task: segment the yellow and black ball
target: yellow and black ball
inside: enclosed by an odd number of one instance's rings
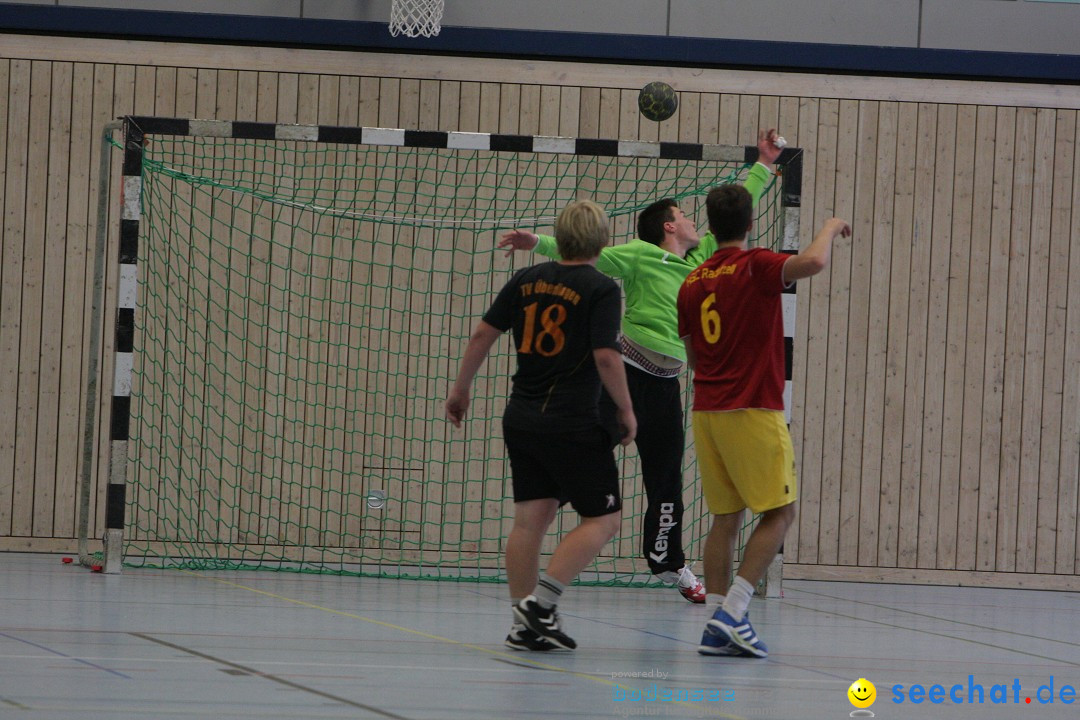
[[[676,92],[672,86],[662,81],[654,81],[643,87],[639,93],[638,101],[639,109],[643,116],[650,120],[659,122],[670,118],[678,108],[678,98]]]

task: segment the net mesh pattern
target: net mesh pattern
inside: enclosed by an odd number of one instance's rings
[[[609,212],[615,244],[631,240],[637,211],[661,197],[672,197],[704,229],[704,193],[717,184],[738,181],[745,166],[712,162],[150,135],[144,151],[129,454],[125,558],[128,565],[201,569],[270,569],[419,578],[503,580],[502,553],[513,515],[509,466],[502,443],[500,421],[514,367],[512,342],[500,340],[475,380],[469,417],[460,431],[444,421],[443,404],[472,327],[513,271],[543,259],[523,252],[508,258],[494,248],[500,233],[518,226],[549,234],[558,211],[571,199],[591,197]],[[645,499],[635,449],[618,451],[625,508],[622,531],[582,576],[582,581],[636,586],[652,581],[640,552]],[[692,449],[686,454],[684,541],[689,559],[699,559],[708,516],[700,496]],[[759,202],[756,243],[778,248],[782,234],[777,182]],[[561,513],[542,550],[546,555],[578,519],[570,510]]]

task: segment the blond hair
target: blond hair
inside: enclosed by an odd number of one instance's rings
[[[596,203],[589,200],[580,200],[568,204],[559,215],[555,224],[555,237],[559,255],[565,260],[588,260],[598,256],[603,248],[608,244],[610,235],[608,219],[604,211]]]

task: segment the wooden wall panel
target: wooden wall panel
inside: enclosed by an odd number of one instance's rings
[[[920,103],[916,108],[913,153],[914,164],[911,189],[910,272],[905,357],[905,397],[904,406],[901,500],[898,539],[898,565],[902,567],[916,567],[922,520],[933,520],[922,516],[922,494],[931,476],[922,466],[924,434],[931,428],[926,406],[927,333],[929,308],[929,288],[935,273],[930,264],[931,250],[934,238],[932,225],[937,125],[937,106]]]
[[[1058,492],[1062,499],[1058,517],[1059,536],[1056,572],[1068,574],[1070,565],[1074,574],[1080,573],[1080,495],[1077,486],[1080,476],[1080,444],[1068,429],[1080,427],[1080,373],[1071,371],[1080,366],[1080,254],[1076,248],[1076,238],[1080,236],[1080,183],[1077,179],[1076,168],[1080,167],[1080,132],[1073,139],[1073,189],[1071,207],[1071,229],[1067,235],[1070,239],[1067,312],[1066,317],[1066,341],[1064,357],[1064,390],[1062,394],[1061,441],[1061,463]],[[1070,125],[1080,131],[1076,117],[1069,117]],[[1073,545],[1068,544],[1071,534]]]
[[[843,382],[844,390],[843,446],[841,454],[840,546],[837,562],[846,565],[856,565],[865,560],[867,546],[876,548],[876,537],[866,537],[877,525],[865,522],[864,511],[871,505],[876,519],[876,491],[872,498],[864,497],[876,484],[860,482],[863,477],[864,447],[869,429],[865,425],[868,356],[867,352],[870,327],[870,304],[864,300],[870,296],[874,263],[872,243],[867,242],[873,222],[874,189],[877,166],[877,102],[858,102],[856,125],[840,148],[843,155],[838,162],[842,178],[846,178],[851,195],[844,198],[837,208],[839,216],[849,218],[855,239],[850,242],[850,276],[846,344],[848,351]]]
[[[868,295],[867,373],[865,378],[864,417],[860,498],[860,519],[861,531],[859,557],[860,564],[877,565],[882,534],[880,520],[885,486],[883,469],[886,352],[888,333],[888,295],[891,254],[889,236],[892,214],[891,199],[896,147],[896,103],[876,103],[870,108],[865,133],[875,141],[868,146],[877,150],[868,152],[876,157],[875,172],[862,181],[872,196],[873,212],[871,218],[858,218],[853,228],[852,243],[869,254],[871,267],[869,286],[875,290]]]
[[[0,133],[0,186],[3,190],[3,217],[0,221],[0,402],[4,403],[0,416],[0,535],[12,535],[12,516],[15,485],[15,424],[17,420],[18,394],[18,343],[15,335],[18,330],[18,313],[23,287],[23,248],[19,244],[14,219],[17,208],[16,202],[21,202],[27,169],[18,165],[19,140],[26,129],[24,114],[26,106],[23,63],[4,59],[0,66],[0,90],[5,91],[0,101],[0,117],[4,118],[6,133]],[[22,131],[16,130],[17,124],[22,124]]]
[[[63,296],[64,310],[61,349],[62,363],[59,387],[61,402],[58,436],[59,457],[57,472],[58,487],[56,500],[54,536],[71,538],[76,532],[78,517],[78,497],[82,459],[80,452],[86,394],[88,356],[87,309],[87,277],[92,276],[94,245],[96,238],[96,218],[90,210],[91,184],[91,153],[94,142],[71,142],[72,138],[93,138],[95,133],[92,122],[93,66],[86,63],[74,63],[72,73],[72,86],[70,102],[69,157],[66,199],[66,227],[60,232],[66,243]]]
[[[1070,238],[1075,239],[1080,225],[1080,213],[1076,210],[1080,196],[1080,184],[1075,175],[1080,145],[1077,141],[1077,116],[1071,112],[1059,112],[1055,148],[1051,226],[1052,238],[1047,327],[1046,364],[1046,400],[1044,410],[1040,478],[1045,477],[1049,487],[1045,512],[1040,494],[1040,524],[1047,529],[1040,537],[1040,548],[1046,546],[1046,556],[1053,550],[1054,565],[1040,566],[1040,572],[1066,573],[1080,569],[1076,562],[1078,555],[1077,509],[1080,498],[1077,458],[1080,453],[1080,444],[1073,441],[1063,429],[1080,422],[1080,396],[1076,393],[1080,382],[1076,372],[1076,341],[1080,335],[1075,300],[1080,294],[1077,287],[1080,254],[1070,247]]]
[[[955,122],[952,126],[954,137],[952,153],[953,157],[952,195],[940,200],[949,210],[951,217],[950,225],[942,225],[939,230],[948,247],[947,274],[949,279],[947,291],[947,324],[944,351],[943,383],[944,387],[940,471],[940,493],[935,567],[952,570],[958,566],[957,548],[960,536],[961,506],[970,502],[973,492],[961,492],[964,419],[966,342],[968,325],[968,309],[972,296],[969,285],[975,136],[973,132],[956,133],[957,128],[975,128],[976,108],[968,106],[957,106]]]
[[[932,106],[937,115],[930,177],[924,178],[929,191],[927,200],[931,205],[925,240],[929,247],[927,322],[924,369],[925,379],[925,427],[921,463],[922,483],[920,489],[919,516],[919,533],[917,539],[917,567],[937,568],[938,535],[941,529],[942,466],[945,382],[948,342],[948,320],[951,275],[945,270],[950,267],[953,186],[955,175],[956,106]],[[955,508],[955,501],[950,501],[948,508]]]
[[[20,364],[25,356],[37,371],[33,355],[23,355],[22,348],[24,303],[33,308],[32,294],[39,279],[31,265],[27,267],[25,242],[26,204],[32,185],[28,153],[33,62],[12,61],[10,71],[10,85],[4,223],[4,272],[0,327],[0,392],[5,398],[5,412],[1,414],[6,420],[2,436],[5,476],[0,485],[9,488],[9,533],[15,536],[30,537],[33,475],[27,469],[27,437],[25,425],[32,424],[34,417],[21,415],[29,412],[22,383],[31,368],[22,369]]]
[[[818,364],[820,374],[810,373],[808,384],[818,385],[821,422],[818,426],[821,438],[815,438],[821,457],[819,468],[820,498],[819,523],[819,563],[832,565],[837,563],[841,492],[839,466],[842,455],[843,411],[844,394],[842,381],[846,365],[846,314],[850,284],[850,244],[838,243],[834,249],[829,269],[815,277],[810,284],[812,298],[808,355],[819,347],[826,362]],[[816,172],[818,188],[813,200],[816,225],[837,214],[837,196],[848,182],[842,181],[837,163],[840,141],[849,134],[850,117],[847,128],[841,129],[841,101],[828,100],[820,103]],[[814,406],[808,391],[808,409]],[[842,452],[824,452],[825,447]]]
[[[836,551],[829,554],[832,563],[858,563],[858,492],[857,475],[844,475],[844,465],[851,462],[851,450],[859,444],[851,439],[852,431],[861,426],[861,420],[855,418],[855,410],[861,407],[861,380],[848,388],[848,379],[864,373],[865,323],[860,323],[860,309],[866,306],[858,300],[866,294],[853,295],[854,283],[865,280],[866,255],[847,240],[833,248],[830,295],[828,385],[830,389],[830,400],[826,409],[825,446],[834,449],[823,456],[823,477],[833,478],[829,503],[832,507]],[[854,222],[860,118],[860,102],[843,99],[839,107],[835,169],[836,180],[834,201],[830,214]],[[856,428],[849,427],[848,422],[855,423]]]
[[[988,293],[986,300],[985,371],[982,391],[981,457],[980,470],[980,508],[978,532],[977,570],[996,570],[1000,564],[1011,569],[1012,558],[1002,557],[1006,551],[998,537],[1012,533],[1015,505],[1000,506],[1003,492],[1001,470],[1002,462],[1001,449],[1006,348],[1011,212],[1013,197],[1013,168],[1015,144],[1016,112],[1015,108],[998,108],[996,118],[989,260],[988,287],[1000,290]]]
[[[822,365],[811,363],[809,346],[815,336],[811,331],[815,326],[812,314],[821,303],[815,302],[814,283],[804,284],[797,296],[796,337],[808,339],[796,344],[793,354],[792,429],[798,472],[800,504],[796,520],[789,532],[789,538],[797,538],[797,552],[795,562],[818,563],[820,508],[820,423],[809,421],[816,409],[811,399],[819,397]],[[818,100],[803,98],[800,105],[796,145],[805,149],[803,168],[803,188],[814,185],[816,176],[815,164],[819,105]],[[801,235],[804,246],[815,225],[814,199],[804,192],[800,212]],[[721,137],[735,135],[726,129],[724,107],[731,107],[738,99],[728,96],[721,100]],[[821,317],[818,309],[815,317]]]
[[[14,293],[20,291],[22,282],[20,266],[7,264],[16,258],[17,249],[9,246],[14,234],[8,222],[7,198],[21,198],[20,188],[16,183],[21,182],[21,174],[13,178],[13,183],[8,185],[8,176],[12,166],[9,157],[10,132],[0,133],[0,187],[5,197],[0,201],[3,217],[0,221],[0,400],[3,404],[0,414],[0,536],[10,535],[14,477],[13,461],[14,445],[14,426],[17,418],[12,406],[15,396],[15,343],[12,334],[16,322]],[[12,128],[12,103],[13,98],[11,80],[13,61],[0,58],[0,115],[5,121],[5,128]]]
[[[1049,478],[1040,474],[1040,452],[1044,396],[1044,386],[1048,282],[1051,238],[1050,234],[1052,186],[1056,119],[1053,112],[1041,110],[1034,114],[1033,163],[1031,177],[1032,195],[1028,227],[1022,230],[1030,238],[1027,316],[1025,322],[1023,396],[1018,475],[1020,486],[1018,525],[1017,570],[1021,572],[1035,572],[1043,554],[1049,554],[1048,566],[1053,566],[1053,551],[1039,545],[1040,524],[1038,516],[1040,509],[1056,523],[1056,513],[1050,512],[1047,501],[1050,494]],[[1056,482],[1052,492],[1056,494]]]
[[[901,493],[913,481],[903,473],[903,424],[906,394],[904,385],[906,363],[911,253],[911,222],[914,162],[914,134],[917,108],[908,102],[897,105],[895,114],[889,117],[891,137],[883,136],[895,152],[890,179],[880,198],[889,220],[883,229],[887,243],[888,290],[885,294],[887,308],[883,387],[883,442],[881,462],[882,484],[879,512],[878,565],[895,568],[898,564],[899,523],[901,516],[901,503],[910,499],[910,495]]]
[[[58,428],[61,415],[60,381],[63,362],[61,350],[63,340],[65,255],[67,248],[64,240],[67,223],[71,110],[73,68],[70,63],[53,63],[51,82],[48,92],[50,105],[47,144],[42,157],[47,159],[47,189],[41,206],[45,216],[44,241],[36,251],[43,256],[42,312],[37,411],[39,418],[38,434],[36,439],[34,536],[55,536],[62,533],[56,526],[57,505],[65,498],[70,506],[74,496],[74,464],[69,460],[78,455],[59,443]],[[66,459],[68,468],[61,468]]]
[[[792,425],[801,489],[800,512],[784,552],[791,574],[810,577],[862,569],[862,577],[936,581],[967,572],[973,584],[1024,584],[1043,574],[1067,585],[1080,568],[1080,376],[1080,249],[1080,148],[1076,112],[1080,97],[1070,89],[972,83],[944,85],[887,79],[831,78],[801,84],[782,74],[722,73],[705,83],[686,72],[678,115],[663,124],[646,121],[636,111],[636,88],[650,78],[650,69],[584,65],[479,61],[474,72],[446,73],[444,60],[404,56],[368,75],[326,62],[340,53],[281,53],[273,64],[228,47],[193,55],[185,45],[127,45],[85,41],[82,57],[70,54],[83,41],[30,45],[8,36],[0,47],[0,203],[5,211],[0,231],[0,548],[52,548],[75,533],[79,436],[85,388],[100,126],[129,112],[169,116],[736,144],[753,144],[758,127],[774,127],[805,152],[801,238],[805,245],[825,219],[835,214],[852,221],[855,236],[836,245],[830,270],[799,288]],[[257,429],[272,419],[253,409],[290,393],[311,393],[317,378],[306,376],[235,403],[200,385],[206,412],[250,415],[218,460],[200,451],[188,457],[188,473],[206,462],[248,467],[233,487],[211,488],[210,497],[240,494],[237,540],[258,529],[297,542],[357,529],[319,524],[317,509],[352,510],[362,488],[347,484],[348,472],[327,471],[323,489],[250,507],[253,484],[313,467],[355,465],[332,448],[335,420],[317,408],[296,431],[294,447],[257,447]],[[399,417],[362,430],[382,438],[369,451],[391,458],[455,459],[468,476],[483,479],[465,491],[494,511],[501,503],[503,468],[485,467],[488,444],[424,439],[453,365],[428,339],[402,346],[413,382],[380,401]],[[438,284],[440,263],[468,273],[488,290],[504,261],[488,251],[466,257],[439,249],[453,239],[407,230],[394,240],[423,254],[416,271]],[[362,336],[341,338],[314,319],[293,328],[291,354],[364,353]],[[372,291],[416,318],[425,314],[424,300],[385,268],[371,276]],[[105,313],[101,412],[107,412],[112,370],[112,317]],[[136,500],[188,504],[194,526],[213,524],[202,503],[175,495]],[[431,329],[461,334],[483,309],[478,303]],[[460,502],[453,488],[404,483],[419,499]],[[173,282],[193,282],[204,259],[176,255]],[[115,302],[115,206],[111,212],[106,300]],[[92,538],[102,523],[104,452],[98,453]],[[459,533],[479,548],[503,529],[463,525]],[[312,282],[287,264],[273,271],[280,289]],[[316,222],[307,241],[318,266],[327,230]],[[240,278],[248,269],[225,254],[211,260]],[[307,299],[307,319],[335,312],[319,300]],[[242,345],[205,348],[223,364]],[[224,326],[232,313],[219,306],[207,321]],[[329,376],[319,392],[340,393],[343,380]],[[158,66],[137,54],[152,46]],[[493,370],[508,372],[511,358],[503,356]],[[328,292],[350,284],[336,274]],[[247,229],[256,235],[275,232],[270,225]],[[191,358],[204,354],[192,337]]]

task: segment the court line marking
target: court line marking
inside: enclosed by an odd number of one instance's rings
[[[341,697],[285,679],[272,674],[266,673],[220,658],[139,632],[129,632],[131,636],[154,643],[242,671],[253,676],[259,677],[294,689],[299,690],[352,707],[364,710],[378,715],[396,720],[411,720],[400,715]]]
[[[617,687],[626,690],[640,690],[640,689],[588,674],[551,665],[513,654],[484,647],[378,620],[357,614],[331,608],[289,597],[230,581],[205,575],[190,570],[178,569],[181,573],[244,590],[285,602],[312,609],[318,610],[437,641],[476,651],[506,660],[540,669],[559,672],[613,688]],[[670,704],[690,707],[697,711],[707,711],[710,715],[728,720],[748,720],[741,716],[727,714],[706,705],[684,701],[674,700]]]
[[[91,667],[95,669],[101,670],[117,676],[124,679],[132,679],[131,677],[120,672],[111,669],[52,649],[46,646],[2,632],[0,632],[0,637],[5,637],[12,640],[33,646],[39,649],[53,654]]]
[[[994,632],[1030,639],[1057,643],[1072,648],[1078,647],[1077,643],[1072,641],[1049,638],[973,623],[918,612],[900,607],[890,606],[862,600],[853,600],[841,597],[836,597],[818,592],[803,590],[797,590],[803,593],[832,600],[846,601],[855,604],[902,613],[926,619],[963,626],[985,631]],[[1080,667],[1080,663],[1037,655],[1032,655],[1033,657],[1060,662]],[[1048,611],[1053,612],[1053,608],[1047,608]],[[993,645],[993,647],[1000,647],[1000,645]]]
[[[123,715],[134,715],[136,720],[157,719],[175,716],[181,717],[216,718],[219,715],[200,710],[175,707],[163,708],[159,705],[148,707],[137,705],[119,707],[115,704],[124,700],[112,700],[112,705],[107,709],[110,717],[117,717]],[[37,713],[34,717],[44,717],[41,713],[52,713],[52,717],[74,718],[82,716],[98,708],[88,709],[87,704],[67,705],[56,704],[17,708]],[[227,715],[231,717],[249,717],[261,720],[267,718],[283,718],[287,720],[297,720],[298,715],[291,711],[273,711],[266,708],[251,710],[230,707]],[[314,714],[310,711],[306,711],[303,715],[304,720],[316,720],[320,718],[327,720],[342,720],[340,711],[329,714]]]
[[[1080,663],[1047,656],[1010,647],[1004,647],[999,643],[990,643],[954,635],[943,632],[939,632],[876,620],[861,618],[851,615],[843,615],[838,612],[809,607],[783,600],[782,602],[793,607],[839,618],[845,618],[875,625],[921,634],[944,638],[958,642],[964,642],[998,650],[1004,650],[1045,661],[1053,663],[1059,663],[1076,667],[1080,667]],[[989,631],[993,631],[995,629],[973,625],[974,627]],[[1020,633],[1010,633],[1020,635]]]
[[[0,695],[0,703],[8,705],[15,708],[15,709],[29,711],[35,709],[8,698]]]

